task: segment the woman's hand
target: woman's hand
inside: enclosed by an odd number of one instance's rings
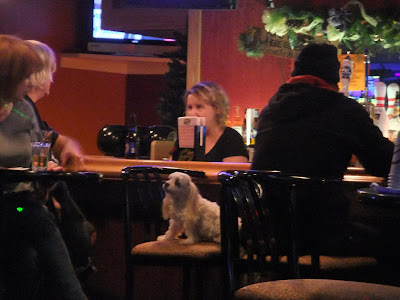
[[[47,170],[50,171],[64,171],[64,168],[61,166],[60,166],[56,163],[52,161],[49,161],[48,163]]]
[[[63,135],[59,135],[54,145],[53,149],[52,149],[57,159],[59,159],[61,163],[65,170],[72,171],[78,171],[82,166],[83,160],[84,162],[84,157],[83,152],[79,143],[72,139]]]

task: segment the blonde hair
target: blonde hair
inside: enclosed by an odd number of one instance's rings
[[[210,105],[216,108],[218,112],[216,116],[217,118],[217,122],[220,127],[224,127],[226,122],[229,110],[229,99],[227,95],[224,90],[220,86],[213,82],[203,81],[196,84],[190,89],[186,91],[183,97],[185,104],[186,104],[188,96],[192,94],[200,97]]]
[[[47,45],[41,42],[34,40],[27,40],[26,42],[32,46],[42,60],[42,67],[40,71],[31,74],[30,79],[31,84],[33,89],[37,88],[41,88],[48,81],[53,82],[53,74],[56,70],[56,57],[53,50]]]
[[[16,100],[20,100],[15,97],[16,90],[19,84],[28,79],[31,74],[40,70],[41,61],[39,56],[30,45],[18,37],[9,35],[0,35],[0,104],[4,104]]]

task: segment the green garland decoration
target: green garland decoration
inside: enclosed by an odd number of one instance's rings
[[[265,10],[262,15],[262,21],[265,28],[251,27],[239,35],[238,42],[238,49],[249,57],[260,58],[264,55],[264,51],[267,40],[265,37],[266,32],[283,37],[287,34],[292,50],[322,38],[336,45],[341,49],[362,55],[367,47],[372,55],[382,49],[386,49],[390,52],[400,52],[400,21],[396,15],[392,16],[381,16],[377,15],[373,16],[367,13],[362,3],[354,0],[349,2],[340,9],[330,9],[324,16],[315,12],[301,10],[296,11],[286,5],[278,8],[269,8]]]

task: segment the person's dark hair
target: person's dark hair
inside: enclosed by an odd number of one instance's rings
[[[17,37],[8,35],[0,35],[0,105],[16,100],[15,95],[17,86],[24,80],[28,79],[31,73],[40,70],[41,62],[40,58],[31,46],[21,39]]]
[[[324,43],[320,44],[314,44],[310,44],[303,48],[296,59],[294,68],[291,74],[292,76],[307,75],[312,75],[320,78],[327,82],[327,83],[336,85],[340,81],[339,73],[340,67],[340,63],[337,56],[337,48],[332,45]]]

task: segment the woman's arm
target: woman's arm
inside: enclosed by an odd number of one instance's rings
[[[248,162],[248,153],[242,137],[237,131],[229,127],[225,129],[224,135],[220,137],[220,141],[218,142],[222,148],[218,149],[223,152],[223,157],[222,162],[246,163]]]
[[[65,168],[79,168],[80,163],[84,156],[80,145],[78,142],[71,138],[63,135],[59,135],[53,147],[53,152],[57,159],[61,160],[61,165]]]
[[[248,159],[244,156],[232,156],[228,157],[225,157],[222,162],[227,162],[244,163],[248,163]]]

